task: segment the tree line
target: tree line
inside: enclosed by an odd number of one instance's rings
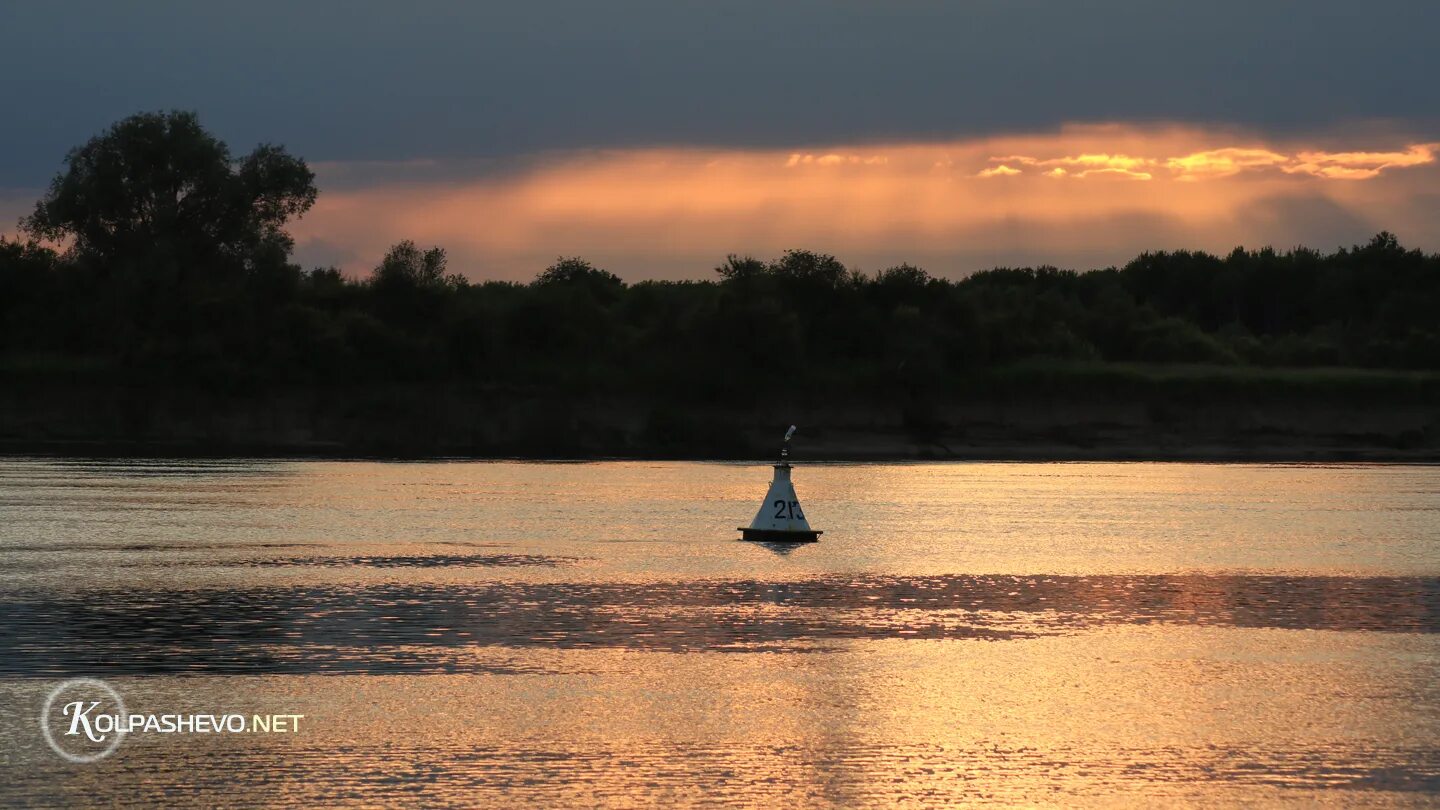
[[[1333,252],[1238,248],[1224,256],[1188,251],[1145,253],[1122,266],[1081,272],[1050,267],[993,269],[950,281],[905,264],[866,275],[825,253],[794,249],[776,257],[728,256],[707,281],[626,281],[580,257],[561,258],[528,283],[471,280],[450,271],[444,249],[401,242],[364,279],[349,279],[333,268],[303,269],[291,260],[293,242],[283,228],[317,199],[313,172],[283,148],[266,144],[237,159],[188,112],[132,115],[74,151],[15,239],[0,241],[0,367],[6,375],[87,375],[128,381],[218,387],[444,381],[563,390],[664,391],[696,397],[743,397],[802,386],[832,392],[860,386],[922,388],[959,384],[976,371],[1031,361],[1440,370],[1440,256],[1404,248],[1391,233]]]

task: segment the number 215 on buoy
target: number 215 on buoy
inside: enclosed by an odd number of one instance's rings
[[[787,501],[778,499],[773,502],[776,509],[774,519],[786,520],[805,519],[803,513],[800,508],[798,501]]]

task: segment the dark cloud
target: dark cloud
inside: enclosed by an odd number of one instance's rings
[[[1077,120],[1228,122],[1267,131],[1314,131],[1379,117],[1424,131],[1440,109],[1440,51],[1432,42],[1440,24],[1440,5],[1431,1],[1357,3],[1352,0],[1168,3],[1145,0],[1048,1],[670,0],[531,0],[521,3],[105,3],[0,5],[0,75],[5,76],[5,125],[0,128],[0,186],[38,186],[55,171],[65,150],[124,115],[143,109],[190,108],[239,149],[273,139],[316,161],[480,158],[541,150],[648,144],[772,145],[938,138],[1047,128]]]

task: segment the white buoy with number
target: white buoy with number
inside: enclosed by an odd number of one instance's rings
[[[812,530],[803,512],[791,479],[792,466],[788,462],[789,444],[797,428],[793,424],[785,434],[780,463],[773,465],[774,475],[765,499],[750,526],[740,528],[742,540],[776,542],[815,542],[822,531]]]

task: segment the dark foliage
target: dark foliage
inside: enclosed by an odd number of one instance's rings
[[[65,170],[53,180],[49,192],[23,224],[32,235],[53,240],[71,240],[71,257],[110,266],[172,264],[181,272],[223,272],[288,252],[291,242],[281,229],[286,221],[307,211],[316,199],[313,174],[303,162],[288,155],[283,148],[266,143],[239,161],[232,161],[228,148],[202,128],[193,112],[145,113],[125,119],[67,155]]]
[[[698,398],[740,398],[801,387],[828,391],[861,386],[908,392],[952,385],[978,370],[1029,361],[1440,369],[1440,257],[1405,249],[1387,232],[1362,245],[1323,255],[1312,250],[1148,253],[1119,268],[1080,272],[1052,269],[991,269],[952,283],[905,264],[865,276],[826,254],[795,250],[770,261],[732,255],[718,268],[716,281],[627,283],[579,258],[562,258],[527,285],[470,281],[448,273],[445,252],[403,242],[392,249],[368,279],[350,281],[331,268],[306,272],[291,263],[283,223],[308,209],[315,196],[309,168],[277,147],[264,146],[238,162],[187,113],[129,118],[75,152],[25,227],[34,237],[62,240],[63,254],[31,242],[0,242],[0,369],[60,374],[83,373],[221,387],[432,380],[569,390],[667,391]]]

